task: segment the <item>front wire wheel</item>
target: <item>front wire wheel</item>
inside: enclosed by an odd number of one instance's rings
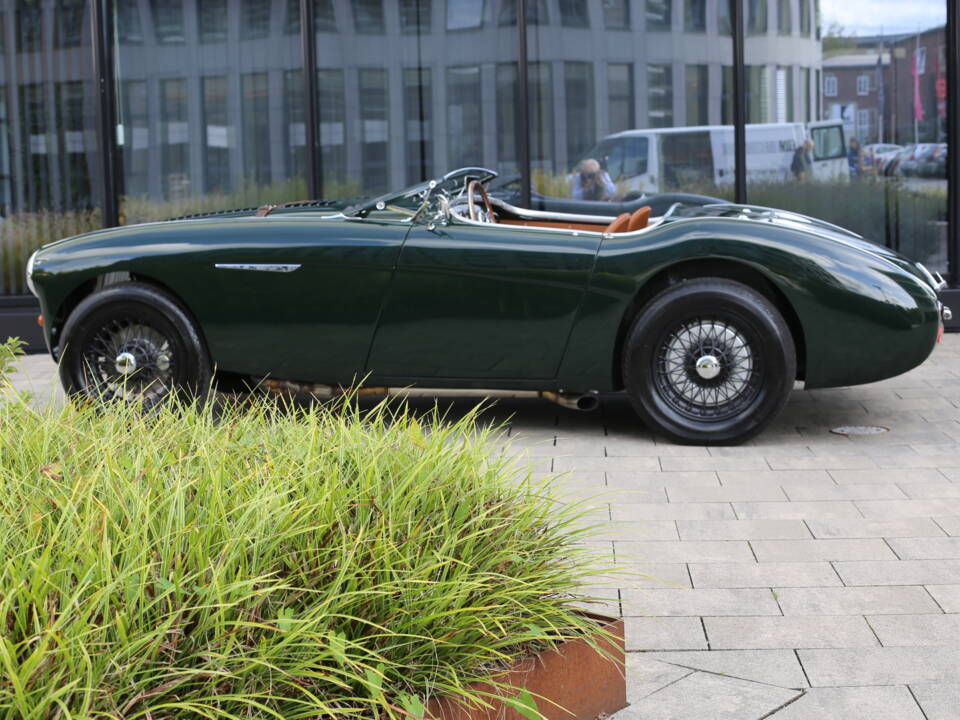
[[[627,393],[636,411],[651,429],[682,443],[731,444],[742,442],[759,433],[784,407],[796,377],[796,350],[791,332],[779,310],[768,298],[742,283],[720,278],[685,280],[668,287],[645,305],[626,334],[621,368]]]

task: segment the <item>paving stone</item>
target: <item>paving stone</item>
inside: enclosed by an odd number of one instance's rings
[[[848,518],[844,519],[820,520],[808,520],[807,525],[815,538],[849,538],[942,537],[944,533],[940,526],[931,519],[925,518],[906,518],[887,520],[873,520],[861,518]]]
[[[804,688],[808,686],[795,652],[791,650],[723,650],[719,651],[690,651],[649,653],[650,658],[690,668],[787,688]]]
[[[616,504],[612,506],[611,512],[613,521],[677,520],[686,519],[736,519],[736,515],[729,503],[644,503]],[[855,508],[851,505],[855,514],[859,515]]]
[[[879,644],[863,616],[846,616],[816,617],[704,617],[703,621],[711,649],[721,649],[828,648],[874,647]]]
[[[795,484],[818,485],[836,485],[835,481],[826,470],[764,470],[747,472],[731,471],[721,471],[717,473],[720,483],[725,486],[747,483],[752,484],[767,484],[776,485]]]
[[[812,686],[898,685],[920,683],[948,683],[956,681],[960,658],[960,647],[930,647],[882,648],[833,649],[798,649],[797,653]]]
[[[954,515],[952,516],[941,516],[933,518],[937,525],[950,536],[960,536],[960,515]]]
[[[960,498],[960,483],[953,483],[944,479],[942,482],[934,483],[919,483],[903,484],[903,490],[908,496],[914,499],[941,498]]]
[[[630,563],[643,562],[673,563],[700,562],[732,562],[753,560],[753,556],[747,543],[743,541],[664,541],[634,542],[618,541],[615,545],[618,562]]]
[[[942,583],[960,583],[960,561],[954,560],[935,561],[931,560],[903,561],[840,561],[832,563],[845,585],[858,586],[905,585],[928,585]]]
[[[955,514],[957,510],[957,501],[948,499],[925,499],[921,500],[867,500],[854,502],[865,518],[869,518],[930,517]]]
[[[657,472],[641,471],[636,472],[618,471],[605,472],[607,487],[622,489],[674,487],[689,486],[702,487],[706,486],[719,487],[720,483],[718,479],[717,473],[708,471],[698,472]]]
[[[656,457],[603,457],[581,456],[562,456],[554,459],[552,470],[556,472],[564,472],[568,470],[630,471],[655,471],[660,470],[660,463]]]
[[[877,468],[872,468],[868,470],[831,470],[830,475],[841,485],[864,485],[872,483],[880,485],[888,485],[894,483],[901,483],[906,484],[936,482],[943,480],[943,475],[934,468],[915,470],[881,470]]]
[[[877,463],[873,458],[861,455],[835,454],[837,455],[775,455],[766,457],[771,470],[822,470],[872,468],[877,467]]]
[[[797,539],[810,538],[811,534],[804,523],[799,520],[766,519],[768,520],[722,520],[718,521],[686,520],[676,522],[681,540],[740,540],[763,539]]]
[[[877,465],[883,469],[907,469],[953,467],[960,464],[960,459],[946,457],[933,455],[921,455],[915,453],[909,454],[883,456],[877,458]]]
[[[884,615],[868,616],[867,619],[883,646],[960,646],[960,614],[905,614],[903,615]]]
[[[636,590],[627,588],[620,591],[624,616],[660,616],[667,617],[780,615],[781,611],[770,589],[654,589]]]
[[[890,548],[880,539],[829,539],[817,540],[760,540],[750,542],[759,562],[791,562],[829,560],[870,560],[897,559]]]
[[[775,588],[775,594],[784,615],[816,616],[821,615],[861,615],[903,613],[941,613],[940,608],[921,586],[888,586],[884,587],[836,587],[814,588]]]
[[[786,485],[782,488],[790,500],[805,501],[848,500],[873,500],[902,499],[907,497],[904,491],[895,484],[883,483],[866,483],[864,484],[834,485],[822,485],[802,486]]]
[[[924,715],[906,686],[884,686],[880,687],[860,687],[814,688],[807,691],[802,697],[770,716],[770,720],[924,720]]]
[[[919,537],[915,538],[895,538],[888,541],[896,554],[903,560],[938,559],[960,559],[960,537]]]
[[[671,503],[694,502],[721,502],[744,501],[781,501],[788,498],[778,486],[767,484],[740,484],[735,485],[716,487],[694,487],[684,486],[667,488],[667,495]]]
[[[700,672],[686,676],[661,690],[640,700],[618,715],[618,717],[648,720],[701,720],[708,717],[714,720],[756,718],[765,717],[797,696],[797,691]]]
[[[651,659],[649,655],[642,653],[627,653],[626,660],[627,700],[631,704],[696,671]],[[618,713],[615,717],[620,718],[622,713]]]
[[[617,570],[609,579],[609,584],[622,588],[670,588],[692,587],[686,563],[640,563],[629,569],[619,565]]]
[[[678,540],[679,538],[675,521],[649,520],[642,522],[617,522],[609,521],[600,523],[591,530],[590,537],[596,540],[622,540],[626,541],[659,540]]]
[[[672,444],[659,444],[655,442],[646,443],[642,441],[607,438],[603,443],[607,456],[614,457],[672,456],[695,457],[709,457],[709,450],[704,446],[695,446]]]
[[[755,456],[729,457],[692,457],[675,456],[671,457],[663,457],[659,460],[663,471],[739,471],[766,470],[770,469],[763,457]]]
[[[960,720],[960,683],[945,683],[941,684],[912,684],[910,687],[917,701],[922,708],[926,720]]]
[[[694,587],[701,588],[800,587],[823,586],[841,586],[841,581],[828,562],[804,562],[794,563],[767,562],[759,563],[690,563],[689,568]]]
[[[927,591],[932,595],[940,607],[947,613],[960,613],[960,584],[928,584],[926,587]]]
[[[626,617],[625,622],[625,630],[626,650],[631,651],[664,650],[704,650],[708,649],[700,617]]]
[[[859,518],[864,517],[852,501],[818,501],[816,502],[736,502],[732,505],[737,517],[741,519],[798,519]]]

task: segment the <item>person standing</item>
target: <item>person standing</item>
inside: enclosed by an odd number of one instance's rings
[[[859,178],[862,174],[864,166],[863,163],[863,154],[860,143],[856,138],[851,138],[849,143],[847,156],[849,172],[851,178]]]
[[[812,154],[813,144],[810,139],[806,139],[795,151],[793,157],[791,165],[791,171],[798,182],[806,182],[812,175]]]
[[[616,194],[616,187],[607,172],[601,169],[600,163],[596,159],[588,158],[582,161],[573,179],[573,198],[580,200],[608,200]]]

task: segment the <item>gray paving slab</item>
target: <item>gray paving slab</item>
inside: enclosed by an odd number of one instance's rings
[[[900,484],[925,483],[942,481],[944,477],[936,468],[928,469],[915,469],[911,471],[872,468],[870,469],[861,469],[831,470],[830,474],[837,483],[843,485],[851,484],[855,485],[870,484]]]
[[[710,486],[715,487],[721,486],[716,472],[683,472],[641,471],[637,472],[615,471],[606,472],[606,485],[611,488],[627,489],[671,487],[691,486],[698,487]]]
[[[910,689],[923,710],[926,720],[960,720],[960,683],[925,684],[919,683],[910,685]]]
[[[960,584],[927,584],[926,589],[946,613],[960,613]]]
[[[744,540],[767,539],[806,539],[812,536],[804,522],[797,520],[765,519],[766,520],[723,520],[717,521],[705,520],[683,520],[676,523],[681,540]]]
[[[874,647],[880,645],[870,627],[861,615],[845,616],[791,617],[704,617],[703,622],[711,649],[766,649]]]
[[[741,720],[764,717],[782,707],[799,695],[797,691],[705,673],[697,671],[640,700],[621,713],[622,717],[646,720],[702,720],[707,717],[716,720]]]
[[[678,520],[685,519],[736,519],[737,517],[729,503],[723,502],[695,503],[651,503],[647,502],[617,505],[613,505],[610,512],[614,521]],[[860,516],[854,507],[853,512]]]
[[[814,485],[784,485],[783,489],[790,500],[795,501],[856,500],[878,500],[903,499],[907,497],[906,492],[894,483],[865,483],[863,484],[833,485],[818,484]]]
[[[786,688],[801,688],[809,687],[795,650],[714,650],[712,651],[684,651],[647,653],[650,658],[684,667]]]
[[[863,514],[852,501],[819,501],[815,502],[735,502],[731,505],[738,519],[819,519],[842,518],[862,518]]]
[[[894,647],[843,649],[800,649],[796,651],[811,685],[815,687],[834,686],[898,685],[920,683],[950,683],[955,681],[960,663],[960,647]]]
[[[871,615],[866,618],[881,644],[888,647],[933,646],[960,646],[960,614],[931,614],[907,615]]]
[[[815,688],[805,692],[799,699],[771,715],[769,720],[927,720],[908,688],[904,686]]]
[[[628,653],[626,660],[627,692],[627,700],[631,704],[696,671],[653,659],[646,653]],[[616,717],[622,717],[621,713]]]
[[[945,534],[942,526],[930,518],[901,518],[886,520],[877,520],[862,518],[842,518],[838,519],[808,519],[806,523],[814,537],[819,539],[834,538],[886,538],[909,537],[941,537]]]
[[[700,617],[657,617],[626,617],[625,622],[625,636],[627,651],[670,650],[707,650],[708,646]]]
[[[948,535],[953,536],[960,536],[960,515],[955,515],[951,516],[939,516],[933,518],[934,522]],[[960,512],[960,508],[958,508],[958,512]]]
[[[623,564],[618,566],[616,573],[609,577],[608,583],[613,586],[624,588],[664,588],[692,587],[686,563],[664,563],[640,562],[629,568],[625,568]]]
[[[845,585],[924,585],[960,583],[960,561],[952,560],[937,561],[919,560],[917,561],[841,561],[832,563]]]
[[[903,490],[911,499],[946,498],[950,498],[955,499],[960,498],[960,483],[954,483],[944,479],[942,482],[930,483],[921,483],[903,484]]]
[[[647,562],[725,562],[748,561],[754,558],[747,541],[665,541],[637,542],[619,541],[615,543],[617,560],[624,563]]]
[[[872,560],[897,559],[890,547],[881,539],[821,539],[799,540],[764,540],[752,541],[751,545],[759,562],[793,562],[827,560]]]
[[[688,567],[695,588],[809,587],[839,586],[843,584],[829,562],[818,562],[710,563],[690,563]]]
[[[744,483],[717,487],[694,487],[686,486],[665,488],[670,502],[674,503],[695,502],[726,502],[749,501],[781,501],[786,499],[786,495],[780,487],[769,483],[759,484]]]
[[[938,559],[960,559],[960,537],[925,537],[921,538],[892,538],[887,542],[900,559],[907,560]]]
[[[621,591],[622,610],[625,616],[652,616],[667,617],[688,616],[692,617],[707,616],[741,616],[782,615],[771,590],[764,588],[728,589],[632,589],[628,588]]]
[[[877,586],[873,587],[825,587],[803,588],[778,588],[774,590],[784,616],[796,615],[811,616],[888,614],[893,613],[942,613],[941,609],[922,586]]]

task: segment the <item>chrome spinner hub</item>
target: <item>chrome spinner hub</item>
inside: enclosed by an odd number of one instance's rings
[[[695,366],[696,371],[700,378],[707,380],[711,380],[717,377],[720,373],[722,368],[719,360],[714,355],[703,355],[696,361]]]
[[[133,373],[137,370],[137,362],[136,358],[132,353],[124,351],[117,355],[115,362],[116,371],[120,374],[125,375],[129,375]]]

